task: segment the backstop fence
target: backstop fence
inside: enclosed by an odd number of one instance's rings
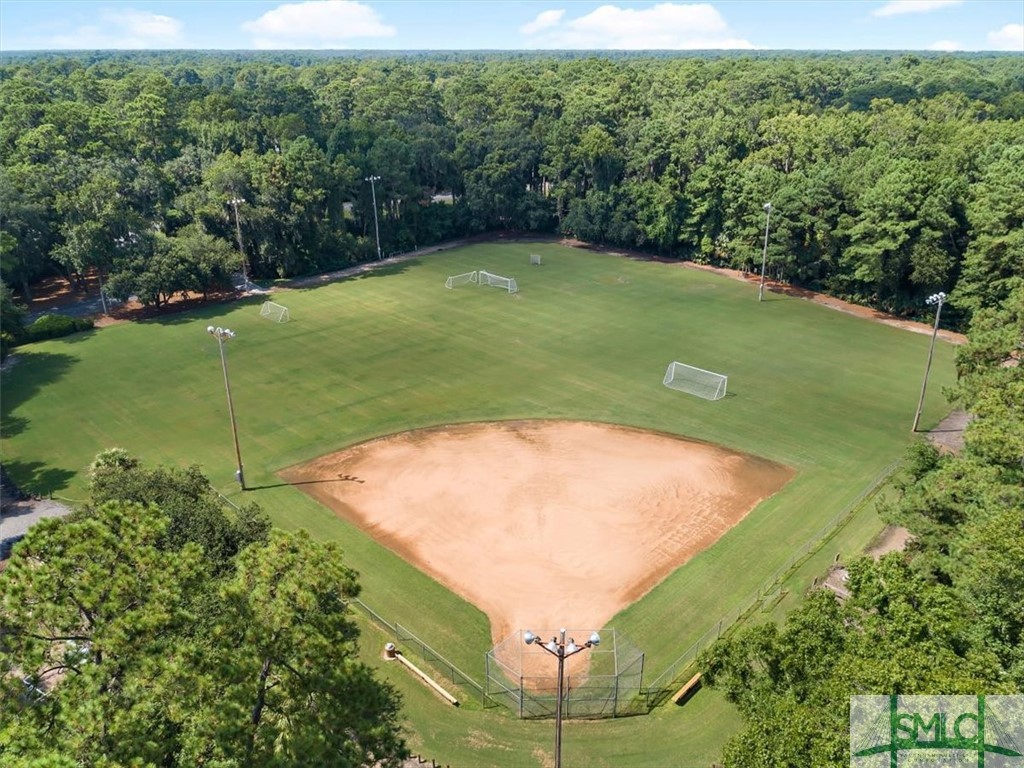
[[[606,718],[646,712],[646,705],[641,696],[645,655],[622,632],[614,628],[604,628],[600,634],[602,643],[566,659],[563,687],[563,718]],[[523,718],[546,718],[556,715],[558,660],[538,643],[526,645],[523,631],[515,631],[495,646],[485,656],[486,673],[484,691],[487,697],[506,706]],[[593,630],[566,630],[566,638],[589,638]],[[541,638],[558,637],[561,630],[538,633]]]

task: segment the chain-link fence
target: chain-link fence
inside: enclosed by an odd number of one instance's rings
[[[399,649],[408,656],[417,656],[434,673],[433,677],[439,681],[450,682],[465,691],[480,698],[482,704],[488,705],[487,697],[481,685],[401,624],[389,622],[356,597],[351,603],[357,607],[380,628],[385,630],[394,637],[395,642]]]
[[[566,658],[563,682],[563,716],[570,718],[603,718],[634,714],[642,710],[639,702],[644,668],[644,653],[616,628],[606,628],[600,633],[601,643]],[[559,659],[539,643],[526,644],[523,631],[516,631],[486,653],[485,696],[510,708],[521,718],[552,717],[556,713]],[[581,646],[591,636],[592,630],[565,630],[566,641],[578,640]],[[539,637],[560,640],[561,630],[540,632]]]

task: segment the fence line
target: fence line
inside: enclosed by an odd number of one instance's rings
[[[735,630],[765,598],[775,592],[797,567],[822,548],[827,542],[858,509],[882,487],[901,465],[901,460],[889,465],[878,474],[866,488],[833,517],[802,547],[796,551],[767,579],[765,583],[742,603],[742,607],[735,609],[724,616],[688,648],[651,683],[645,687],[644,695],[649,709],[663,702],[673,691],[672,686],[695,661],[698,655],[720,637]]]
[[[357,597],[350,602],[361,610],[372,621],[380,628],[388,631],[395,639],[396,644],[403,644],[404,648],[412,648],[427,663],[437,671],[443,672],[445,677],[454,684],[469,688],[480,696],[481,702],[485,706],[490,698],[485,691],[484,686],[463,671],[406,628],[397,622],[392,624]]]
[[[237,511],[241,509],[238,505],[218,491],[216,491],[217,495],[221,498],[221,500],[230,506]]]

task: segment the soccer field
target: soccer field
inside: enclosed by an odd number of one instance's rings
[[[307,527],[315,535],[339,540],[362,579],[364,600],[381,614],[410,628],[471,675],[479,675],[492,638],[483,614],[278,477],[279,470],[371,438],[435,425],[517,419],[560,419],[620,424],[709,442],[791,467],[796,477],[724,536],[611,621],[647,653],[646,668],[654,678],[720,617],[730,612],[902,453],[914,436],[910,433],[930,338],[857,318],[812,303],[771,293],[759,304],[756,287],[706,272],[540,243],[475,245],[399,263],[323,286],[274,292],[273,301],[288,307],[291,321],[278,324],[260,316],[261,298],[157,320],[121,325],[17,350],[20,360],[3,376],[3,461],[14,480],[33,489],[84,499],[84,469],[99,450],[120,445],[150,463],[199,464],[217,487],[236,501],[257,501],[285,528]],[[515,758],[486,757],[478,764],[531,765],[532,743],[546,747],[549,729],[467,710],[440,716],[426,699],[411,717],[425,744],[444,744],[444,730],[499,729],[520,734]],[[595,753],[577,753],[594,764],[631,764],[627,755],[611,760],[612,741],[655,738],[648,731],[678,728],[674,713],[656,712],[636,724],[590,724]],[[728,395],[715,403],[662,386],[666,366],[673,360],[728,375]],[[249,493],[239,493],[217,344],[205,331],[211,323],[237,332],[226,348]],[[952,346],[938,343],[921,427],[928,428],[945,413],[942,388],[953,383]],[[480,269],[516,279],[518,293],[470,284],[446,290],[446,277]],[[484,483],[467,461],[465,483]],[[542,266],[530,266],[530,254],[541,254]]]

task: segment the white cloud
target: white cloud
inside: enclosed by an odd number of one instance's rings
[[[1020,24],[1007,24],[999,30],[989,33],[987,37],[990,44],[996,49],[1001,50],[1024,51],[1024,25]]]
[[[351,40],[357,38],[390,37],[396,34],[395,28],[382,23],[375,10],[355,0],[309,0],[305,2],[284,4],[264,14],[254,21],[248,21],[242,24],[242,30],[254,34],[253,45],[258,48],[269,49],[311,49],[347,47]]]
[[[957,51],[964,50],[963,46],[959,43],[955,41],[945,40],[939,40],[928,46],[928,50],[937,51]]]
[[[104,10],[99,15],[99,23],[80,26],[71,33],[53,36],[47,41],[47,47],[58,49],[120,49],[173,48],[181,45],[183,24],[175,18],[129,8],[117,10]]]
[[[883,17],[915,13],[926,13],[943,8],[962,4],[963,0],[892,0],[883,6],[872,11],[872,15]]]
[[[521,26],[519,31],[524,34],[531,35],[556,25],[560,22],[565,13],[565,10],[550,10],[541,12],[533,21]]]
[[[584,16],[561,23],[561,19],[543,29],[533,47],[569,49],[607,49],[630,50],[657,49],[693,50],[698,49],[754,49],[750,42],[733,36],[726,22],[711,4],[688,4],[662,3],[646,9],[622,8],[612,5],[604,5]]]

